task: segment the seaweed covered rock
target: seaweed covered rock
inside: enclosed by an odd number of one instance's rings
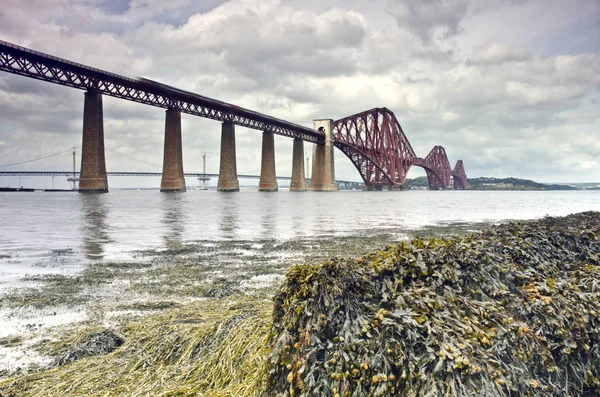
[[[305,265],[292,268],[276,298],[268,368],[268,396],[562,396],[566,395],[597,396],[600,392],[600,212],[588,212],[560,218],[547,217],[538,221],[505,224],[485,231],[451,239],[423,240],[418,238],[354,260],[333,259],[318,265]]]
[[[75,346],[62,353],[60,357],[56,361],[55,366],[61,366],[80,359],[84,357],[103,355],[113,351],[123,344],[124,340],[123,336],[111,329],[105,329],[105,330],[84,335],[77,343]]]

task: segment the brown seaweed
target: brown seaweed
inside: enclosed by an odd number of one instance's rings
[[[511,223],[462,237],[426,240],[418,238],[354,260],[333,259],[321,264],[292,267],[276,299],[270,343],[267,396],[557,396],[570,395],[595,396],[600,394],[600,212],[588,212],[560,218],[547,217],[538,221]]]

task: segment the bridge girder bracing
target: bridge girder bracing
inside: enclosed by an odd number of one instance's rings
[[[167,109],[177,109],[184,113],[263,131],[294,138],[300,138],[305,141],[315,143],[324,143],[324,134],[311,128],[292,123],[217,100],[146,79],[134,79],[101,70],[25,48],[0,40],[0,70],[11,73],[83,90],[96,90],[105,95]]]
[[[459,177],[464,174],[464,169],[460,160],[462,172],[457,168],[453,171],[450,166],[445,149],[441,146],[435,146],[425,158],[417,157],[393,112],[386,108],[375,108],[335,121],[334,126],[335,145],[347,156],[358,170],[364,182],[368,187],[389,186],[402,186],[409,170],[413,165],[425,168],[430,189],[446,189],[450,187],[451,176]],[[466,186],[466,176],[459,181],[460,186]]]
[[[462,160],[458,160],[453,170],[452,171],[452,175],[454,183],[454,189],[467,189],[468,185],[467,177],[465,172],[463,162]]]
[[[336,141],[333,145],[340,150],[348,157],[359,172],[364,181],[365,179],[364,175],[372,174],[373,169],[377,170],[377,174],[384,178],[383,182],[370,184],[372,186],[394,185],[393,181],[388,177],[383,169],[369,156],[358,149],[345,143]]]
[[[402,185],[405,179],[407,170],[413,163],[416,156],[394,114],[388,108],[376,108],[335,121],[334,126],[334,135],[337,147],[348,156],[358,170],[367,186],[383,186]]]
[[[442,146],[436,145],[424,159],[419,158],[415,163],[415,165],[423,167],[426,171],[428,178],[429,188],[435,190],[446,189],[450,187],[451,168],[445,150]]]

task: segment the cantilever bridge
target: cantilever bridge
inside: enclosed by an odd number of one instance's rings
[[[235,153],[235,125],[263,131],[261,169],[259,190],[270,191],[277,190],[274,156],[275,152],[273,134],[294,138],[291,184],[291,190],[307,190],[304,168],[303,141],[314,143],[312,173],[308,190],[325,191],[337,190],[333,158],[333,148],[337,147],[353,162],[368,189],[380,189],[384,186],[401,189],[409,169],[413,166],[425,168],[431,189],[450,189],[452,178],[454,188],[467,188],[467,180],[462,160],[458,160],[454,168],[450,166],[445,150],[442,146],[435,146],[425,158],[416,155],[394,114],[388,108],[377,108],[335,121],[328,119],[314,120],[314,128],[309,128],[187,91],[146,79],[133,79],[80,64],[5,42],[0,40],[0,70],[86,91],[84,105],[81,169],[79,190],[83,192],[108,192],[108,187],[105,160],[102,94],[166,109],[164,155],[161,191],[185,191],[185,184],[182,160],[181,125],[181,112],[222,122],[221,149],[218,189],[224,191],[239,190]]]

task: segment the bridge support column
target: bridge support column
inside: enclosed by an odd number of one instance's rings
[[[239,183],[237,173],[235,139],[235,128],[233,124],[229,123],[222,123],[220,162],[219,177],[217,185],[217,190],[226,192],[235,191],[239,191]]]
[[[98,91],[94,90],[89,90],[85,92],[83,122],[82,153],[79,186],[78,192],[108,193],[108,186],[105,161],[103,122],[102,94]]]
[[[185,192],[186,188],[183,168],[182,153],[181,118],[181,112],[177,109],[170,108],[166,111],[165,126],[164,148],[163,167],[160,192]]]
[[[312,175],[309,187],[310,191],[338,191],[339,189],[335,181],[334,158],[333,120],[329,119],[323,119],[319,120],[314,120],[314,128],[325,133],[325,143],[321,144],[315,144],[313,151],[313,158]]]
[[[304,141],[299,138],[295,138],[293,142],[293,150],[292,169],[292,173],[290,187],[290,191],[306,191],[307,187],[305,174],[304,153]]]
[[[264,131],[262,141],[261,175],[258,187],[259,191],[271,192],[278,191],[278,186],[276,178],[275,161],[274,138],[273,132]]]

